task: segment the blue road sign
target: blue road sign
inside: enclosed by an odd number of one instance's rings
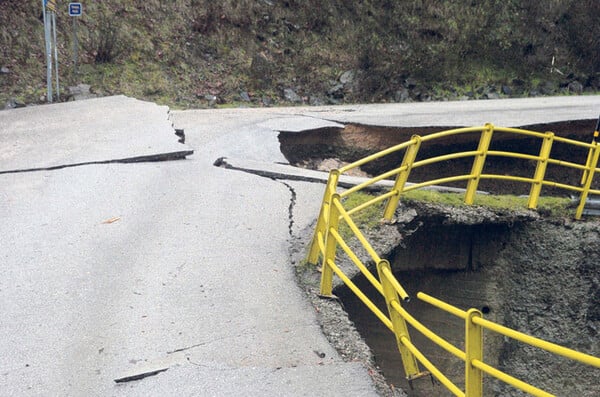
[[[69,3],[69,15],[72,16],[81,16],[82,14],[83,9],[82,8],[82,3],[77,2],[75,3]]]

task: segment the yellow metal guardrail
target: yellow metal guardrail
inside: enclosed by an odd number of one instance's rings
[[[519,332],[484,319],[482,313],[476,309],[464,311],[419,291],[416,298],[465,321],[465,350],[460,350],[419,322],[402,307],[402,302],[407,301],[409,296],[393,274],[389,262],[379,256],[352,219],[353,214],[375,204],[386,201],[383,218],[387,220],[392,219],[403,193],[428,186],[467,180],[464,202],[468,204],[473,204],[479,181],[483,179],[504,179],[531,184],[528,208],[535,209],[543,186],[551,186],[580,193],[580,200],[575,215],[575,219],[580,219],[588,194],[600,194],[600,190],[590,189],[600,155],[600,145],[593,140],[590,144],[555,136],[552,132],[543,133],[513,128],[500,128],[488,123],[484,126],[455,129],[432,134],[423,137],[416,135],[408,141],[364,158],[330,173],[307,261],[315,265],[322,258],[321,294],[327,296],[332,294],[334,273],[339,277],[395,336],[408,381],[431,374],[455,396],[478,397],[483,395],[483,377],[484,373],[535,396],[553,396],[546,392],[509,375],[483,362],[483,332],[487,330],[587,365],[600,368],[600,358],[575,351]],[[465,362],[465,391],[461,390],[433,364],[411,343],[407,323],[440,347]],[[342,192],[338,192],[339,178],[343,173],[393,153],[404,151],[403,161],[399,167],[384,173]],[[474,157],[471,174],[441,178],[408,186],[407,181],[412,169],[443,161],[466,157]],[[416,161],[417,155],[423,143],[454,135],[480,132],[478,150],[447,154]],[[532,178],[482,173],[488,156],[498,156],[536,161],[535,171]],[[336,263],[336,255],[339,246],[352,262],[385,299],[388,314],[380,310],[340,268]],[[539,156],[520,153],[489,150],[493,135],[498,132],[522,135],[541,139]],[[385,179],[395,177],[394,186],[388,191],[352,209],[345,209],[341,199]],[[548,163],[581,170],[583,174],[580,187],[544,179]],[[551,151],[554,141],[587,149],[588,155],[585,165],[551,158]],[[339,233],[340,221],[344,221],[366,252],[372,262],[376,264],[377,275],[373,274]],[[428,371],[420,371],[419,362]]]

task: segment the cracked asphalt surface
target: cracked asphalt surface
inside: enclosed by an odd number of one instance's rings
[[[321,396],[378,395],[364,364],[344,361],[324,337],[312,306],[298,287],[290,260],[290,240],[304,234],[317,215],[324,185],[295,178],[265,176],[213,166],[216,159],[226,157],[270,166],[286,162],[279,149],[278,130],[295,131],[338,125],[353,118],[357,122],[399,123],[403,113],[431,120],[429,107],[372,107],[202,110],[171,113],[164,107],[123,97],[113,97],[0,112],[0,218],[2,276],[0,282],[0,395],[38,396],[287,395]],[[599,97],[580,97],[579,102],[565,98],[571,117],[597,117]],[[434,120],[442,125],[456,121],[456,105],[450,104],[451,122],[437,115]],[[185,130],[186,145],[178,144],[173,127]],[[500,110],[481,110],[482,124]],[[132,159],[169,161],[128,162]]]

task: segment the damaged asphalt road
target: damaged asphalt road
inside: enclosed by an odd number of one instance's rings
[[[443,106],[407,104],[402,107],[361,106],[337,108],[235,109],[170,112],[166,108],[121,96],[0,112],[0,218],[0,261],[4,273],[0,280],[0,390],[7,395],[116,396],[207,395],[378,395],[368,369],[360,362],[347,362],[322,334],[315,309],[297,284],[289,249],[291,240],[304,238],[319,209],[324,186],[314,173],[279,178],[213,166],[216,159],[286,167],[277,138],[278,130],[293,131],[338,126],[354,117],[357,122],[395,123],[420,117],[428,119]],[[500,111],[487,104],[472,117],[505,125],[494,117]],[[599,101],[597,97],[582,97],[584,113],[595,119]],[[167,160],[178,152],[177,161],[117,162],[112,161],[168,155]],[[579,116],[572,99],[561,99],[570,103],[562,107],[575,117]],[[450,103],[451,123],[461,111]],[[185,131],[185,145],[180,143],[175,128]],[[448,125],[443,115],[435,115],[434,121]],[[521,101],[512,107],[523,110]]]
[[[166,108],[121,97],[26,109],[25,118],[11,111],[0,113],[0,135],[3,148],[13,148],[2,153],[0,181],[1,251],[3,276],[0,280],[0,390],[8,395],[141,395],[332,395],[377,395],[370,378],[362,363],[346,363],[323,336],[313,309],[296,283],[294,270],[289,263],[289,240],[315,219],[323,185],[296,181],[279,181],[212,166],[217,157],[232,156],[264,161],[279,151],[276,131],[258,125],[274,115],[261,114],[251,117],[214,120],[203,112],[169,115]],[[117,159],[176,152],[195,153],[177,161],[113,163]],[[144,135],[146,127],[162,129],[165,136],[153,141]],[[185,145],[179,143],[173,127],[185,130]],[[78,109],[79,121],[70,123],[72,104]],[[51,133],[54,124],[64,129],[59,138]],[[140,124],[120,118],[134,113]],[[119,124],[110,133],[110,119]],[[283,161],[280,152],[274,161]]]

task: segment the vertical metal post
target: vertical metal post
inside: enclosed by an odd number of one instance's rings
[[[472,365],[472,360],[476,360],[483,361],[483,331],[481,326],[473,323],[473,317],[482,317],[482,313],[476,309],[470,309],[467,313],[466,321],[465,350],[465,397],[481,397],[483,393],[483,376],[482,371]]]
[[[46,10],[46,1],[42,0],[43,16],[44,22],[45,44],[46,51],[47,87],[47,102],[51,104],[53,96],[52,89],[52,49],[50,29],[50,19],[51,19]]]
[[[402,316],[392,307],[392,301],[400,305],[400,300],[397,292],[388,278],[384,273],[384,269],[388,269],[387,273],[391,273],[391,267],[389,261],[382,260],[377,263],[378,276],[382,286],[383,292],[390,317],[393,327],[393,331],[396,338],[398,349],[401,355],[403,365],[407,379],[412,379],[420,374],[419,368],[416,358],[403,343],[401,339],[404,337],[410,341],[410,338],[406,322]]]
[[[51,15],[52,19],[53,39],[54,53],[55,63],[56,85],[56,91],[57,101],[60,101],[59,75],[58,52],[57,45],[56,22],[56,12],[52,12]]]
[[[412,143],[406,150],[401,166],[404,169],[398,173],[393,189],[397,194],[391,197],[388,201],[385,208],[383,217],[387,220],[391,220],[395,212],[405,185],[407,181],[421,144],[421,137],[417,135],[413,135],[411,139]]]
[[[77,77],[78,72],[77,68],[78,60],[78,41],[77,26],[78,24],[77,17],[72,17],[72,21],[73,43],[73,67],[74,65],[73,72],[73,78],[76,79]]]
[[[331,198],[331,201],[329,207],[329,221],[326,226],[325,241],[325,251],[323,257],[322,271],[320,287],[320,294],[326,296],[332,295],[332,290],[333,286],[332,282],[333,276],[333,271],[327,262],[335,260],[337,245],[337,239],[331,234],[331,230],[338,231],[340,213],[339,209],[335,203],[340,203],[340,194],[334,193]]]
[[[487,123],[482,132],[477,151],[479,151],[474,160],[471,172],[465,195],[465,203],[470,205],[473,204],[475,195],[484,165],[491,140],[494,128],[493,124]]]
[[[537,207],[539,197],[543,186],[543,182],[554,137],[554,132],[546,132],[545,136],[543,139],[537,164],[533,182],[530,191],[528,206],[531,210]]]
[[[575,219],[580,219],[582,215],[585,205],[587,198],[595,172],[599,158],[600,154],[600,147],[598,143],[594,141],[593,146],[590,150],[590,159],[589,163],[586,168],[587,175],[585,179],[585,183],[583,189],[581,193],[580,202],[576,212]]]
[[[338,169],[335,169],[330,171],[319,215],[312,240],[308,257],[306,262],[313,264],[317,263],[320,251],[318,240],[319,233],[325,236],[327,225],[326,217],[328,216],[332,196],[337,190],[337,185],[340,173]]]
[[[592,154],[593,148],[590,148],[587,158],[586,163],[586,170],[584,170],[580,184],[584,185],[586,181],[588,174],[587,168],[589,167],[591,159],[592,159]],[[593,144],[597,141],[596,140],[600,135],[600,117],[599,117],[593,134],[593,138],[591,143]]]

